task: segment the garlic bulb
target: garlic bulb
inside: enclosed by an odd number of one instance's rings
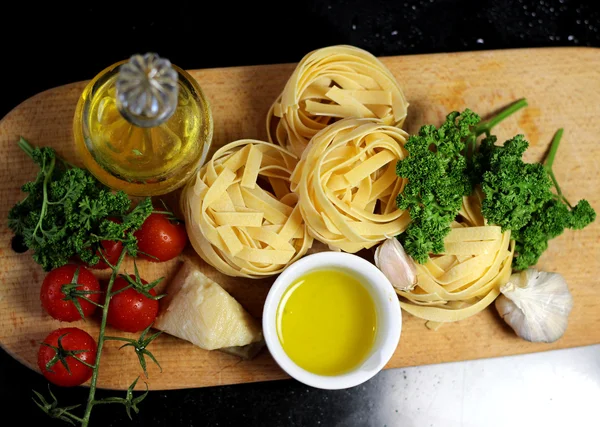
[[[384,274],[388,278],[395,289],[402,291],[408,291],[413,290],[417,282],[416,267],[412,258],[407,255],[398,239],[394,238],[387,238],[384,242],[377,247],[374,256],[375,264]]]
[[[495,306],[500,315],[513,329],[517,335],[528,341],[535,342],[553,342],[559,339],[564,333],[567,327],[567,320],[573,306],[573,299],[566,282],[560,274],[540,271],[531,268],[512,275],[507,283],[500,288],[502,294],[496,299]]]

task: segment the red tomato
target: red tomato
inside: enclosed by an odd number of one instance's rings
[[[85,382],[92,376],[93,369],[80,362],[78,359],[90,365],[94,365],[96,357],[97,345],[94,339],[86,332],[78,328],[60,328],[55,330],[47,336],[43,342],[49,346],[42,344],[39,349],[38,354],[38,367],[46,379],[54,384],[65,387],[70,387],[79,385]],[[47,365],[57,354],[63,357],[69,369],[68,371],[60,360],[49,367]]]
[[[184,224],[171,222],[166,215],[157,213],[152,213],[145,221],[140,229],[134,233],[138,241],[138,248],[140,252],[140,257],[156,262],[160,262],[167,261],[176,257],[182,252],[187,243],[187,236]],[[151,255],[147,256],[143,253]]]
[[[101,294],[97,293],[100,289],[99,282],[93,274],[83,266],[69,265],[65,265],[49,272],[44,279],[41,287],[40,298],[43,307],[47,313],[55,319],[67,322],[72,322],[82,318],[73,301],[74,300],[78,301],[84,316],[87,317],[95,311],[96,306],[80,297],[84,296],[90,300],[98,303],[100,299]],[[73,288],[65,294],[66,287],[71,287],[75,273],[79,268],[78,278],[76,283],[80,285]],[[89,292],[82,295],[71,295],[72,291]],[[65,299],[65,297],[69,298],[69,294],[71,299]]]
[[[95,252],[100,258],[97,264],[91,265],[86,263],[85,265],[89,268],[94,269],[106,269],[110,267],[104,260],[100,253],[103,253],[106,258],[112,265],[116,264],[123,250],[122,242],[119,241],[103,240],[100,243],[100,248]],[[118,223],[122,223],[119,219],[109,218],[110,221]]]
[[[128,332],[136,332],[144,330],[153,323],[158,313],[159,307],[159,301],[146,296],[131,287],[112,296],[109,306],[107,320],[108,324],[117,329]],[[113,293],[128,286],[129,284],[125,279],[119,276],[115,281],[112,288]],[[149,292],[151,296],[156,296],[156,291],[152,288]],[[142,283],[146,284],[149,283],[142,279]],[[129,276],[135,280],[135,276]]]
[[[110,267],[104,260],[100,254],[101,251],[108,261],[113,265],[117,263],[120,256],[123,250],[122,242],[116,241],[104,240],[100,242],[101,248],[96,252],[100,259],[97,264],[93,265],[86,264],[89,268],[94,269],[105,269]]]

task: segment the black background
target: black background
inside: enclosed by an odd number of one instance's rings
[[[105,67],[138,52],[154,51],[185,69],[296,62],[312,49],[335,44],[351,44],[368,50],[377,56],[551,46],[600,46],[600,15],[592,0],[417,0],[397,1],[367,0],[258,2],[254,1],[212,1],[122,2],[80,2],[65,7],[61,2],[10,2],[3,6],[0,39],[2,46],[0,65],[0,117],[35,93],[70,82],[89,79]],[[312,389],[291,380],[266,383],[151,393],[141,405],[141,412],[130,422],[120,406],[95,407],[91,424],[97,426],[132,426],[321,425],[372,425],[380,383],[376,378],[363,385],[347,391],[329,392]],[[31,402],[32,390],[45,391],[47,384],[42,376],[24,367],[0,349],[0,405],[3,425],[39,422],[43,425],[55,425]],[[63,405],[84,403],[88,393],[86,388],[53,389]],[[98,398],[120,393],[101,390]],[[515,67],[527,67],[527,63],[514,63]]]

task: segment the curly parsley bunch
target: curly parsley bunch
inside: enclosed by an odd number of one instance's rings
[[[95,179],[87,170],[75,167],[57,156],[54,150],[48,147],[34,148],[22,137],[18,144],[33,160],[40,168],[36,179],[23,185],[22,190],[28,195],[10,210],[8,224],[12,231],[23,239],[25,246],[33,251],[33,259],[42,266],[45,271],[67,264],[73,257],[78,257],[84,262],[93,265],[99,262],[98,249],[102,240],[121,241],[128,252],[135,257],[137,249],[137,241],[133,234],[150,214],[153,208],[150,198],[142,200],[135,208],[131,209],[131,202],[127,195],[121,191],[115,193]]]
[[[507,117],[528,104],[522,99],[513,104],[488,121],[482,123],[478,115],[467,109],[463,113],[453,112],[448,115],[445,122],[438,128],[430,125],[423,126],[417,135],[411,136],[405,146],[410,155],[397,163],[397,175],[408,179],[407,185],[397,199],[398,208],[410,210],[411,223],[405,232],[399,236],[407,253],[420,263],[425,263],[430,255],[444,252],[444,239],[450,230],[450,225],[460,210],[463,196],[471,194],[475,186],[480,186],[485,196],[482,205],[482,214],[490,224],[501,226],[503,231],[511,230],[511,238],[515,240],[514,270],[522,270],[536,263],[543,252],[547,249],[549,240],[563,233],[566,228],[582,229],[595,220],[596,213],[586,200],[582,200],[573,207],[563,195],[553,172],[552,167],[562,135],[562,128],[556,133],[545,163],[524,163],[522,157],[529,145],[522,135],[518,135],[501,145],[496,145],[497,138],[490,134],[491,129]],[[483,134],[487,135],[477,148],[477,138]]]

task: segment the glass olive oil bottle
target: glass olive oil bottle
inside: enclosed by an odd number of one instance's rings
[[[148,196],[165,194],[178,188],[193,175],[205,160],[211,144],[213,128],[212,116],[209,104],[197,82],[188,73],[155,54],[149,53],[145,55],[133,55],[129,60],[114,64],[97,75],[85,88],[78,103],[74,120],[74,135],[76,145],[86,167],[100,181],[112,188],[136,196]]]

